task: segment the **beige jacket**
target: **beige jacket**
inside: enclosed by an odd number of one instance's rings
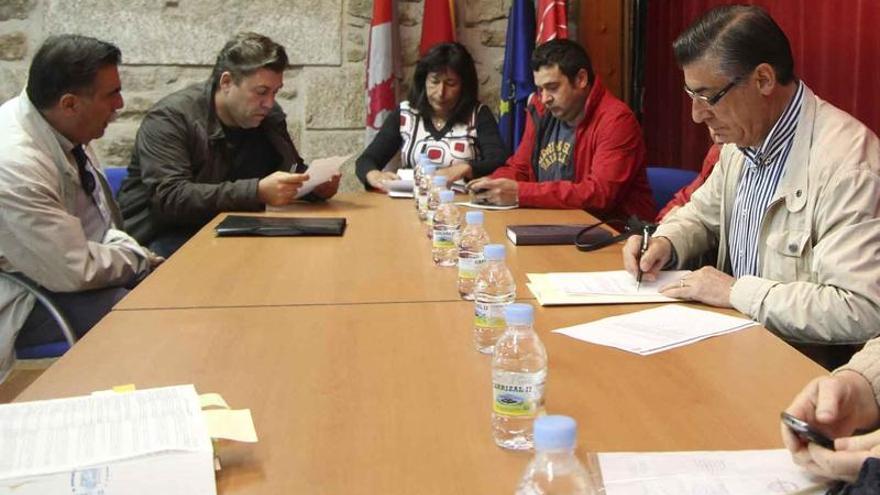
[[[847,364],[835,370],[835,373],[844,370],[854,371],[860,374],[871,384],[875,397],[880,405],[880,338],[875,338],[866,343],[865,347],[854,355]]]
[[[86,239],[79,217],[75,217],[77,188],[81,187],[76,168],[69,163],[50,126],[34,107],[24,93],[0,106],[0,270],[22,273],[49,290],[59,292],[73,292],[128,284],[147,274],[149,264],[146,253],[136,241],[120,230],[110,228],[101,243]],[[14,339],[34,305],[34,298],[10,282],[0,279],[0,383],[12,367]],[[99,182],[111,212],[114,225],[121,225],[121,219],[105,178],[101,176]],[[94,163],[94,155],[87,149]]]
[[[861,343],[880,333],[880,172],[880,144],[876,135],[851,116],[822,100],[805,87],[804,100],[793,145],[785,171],[763,220],[759,236],[759,277],[746,276],[737,280],[731,291],[731,303],[738,310],[778,333],[788,341],[814,343]],[[704,185],[694,193],[689,203],[665,218],[655,235],[666,237],[672,242],[680,264],[705,252],[716,240],[719,247],[717,268],[731,274],[727,249],[730,217],[745,156],[733,145],[724,145],[718,165]]]

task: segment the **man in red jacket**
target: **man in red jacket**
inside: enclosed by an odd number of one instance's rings
[[[525,207],[584,209],[603,218],[637,216],[645,220],[653,219],[656,212],[645,169],[646,151],[638,122],[628,107],[608,92],[594,74],[589,57],[581,46],[571,40],[557,39],[540,45],[533,53],[531,64],[538,91],[530,106],[523,139],[514,155],[488,178],[476,180],[468,186],[479,193],[476,198],[495,205],[517,205]]]

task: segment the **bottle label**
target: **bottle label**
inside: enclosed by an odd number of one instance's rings
[[[425,210],[427,207],[427,203],[428,199],[426,195],[419,193],[418,198],[418,206],[420,210]]]
[[[478,257],[471,257],[469,258],[459,257],[458,265],[459,269],[459,279],[474,279],[476,276],[481,265],[483,264],[484,260],[483,255]]]
[[[433,220],[435,213],[435,211],[430,209],[426,211],[426,222],[427,226],[432,227],[433,225]]]
[[[480,327],[501,328],[505,328],[504,308],[508,303],[489,303],[475,302],[475,326]]]
[[[454,236],[455,231],[446,229],[435,229],[433,235],[433,247],[440,249],[447,249],[455,247]]]
[[[498,414],[510,416],[535,416],[543,405],[544,400],[543,396],[547,370],[543,369],[533,373],[521,373],[501,371],[493,371],[493,411]]]

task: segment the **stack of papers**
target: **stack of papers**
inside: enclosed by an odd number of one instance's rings
[[[576,272],[533,274],[526,274],[529,280],[528,287],[542,306],[555,305],[605,304],[620,303],[677,302],[677,300],[660,294],[658,289],[676,282],[691,271],[661,271],[656,281],[650,282],[644,279],[639,286],[632,275],[623,270],[601,272]]]
[[[187,385],[123,393],[114,393],[5,405],[0,408],[0,492],[12,491],[21,495],[54,493],[91,494],[216,494],[213,451],[207,425],[194,386]]]
[[[395,171],[399,179],[395,180],[385,181],[384,185],[389,197],[396,198],[414,198],[414,169],[399,169]],[[466,186],[465,182],[461,180],[457,180],[451,184],[449,188],[455,192],[462,193],[466,193]]]
[[[687,452],[649,453],[599,453],[598,457],[606,495],[656,495],[679,494],[728,495],[782,494],[823,495],[827,487],[826,482],[814,477],[793,463],[787,450]]]
[[[750,320],[707,311],[699,310],[681,305],[668,305],[619,316],[611,317],[588,323],[556,330],[553,331],[586,342],[607,346],[642,355],[648,355],[693,343],[714,336],[738,331],[757,324]]]
[[[395,172],[400,179],[396,180],[386,181],[384,184],[389,197],[396,198],[414,198],[414,173],[413,169],[399,169]]]

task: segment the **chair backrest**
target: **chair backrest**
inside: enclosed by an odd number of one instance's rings
[[[71,325],[63,313],[39,286],[27,278],[11,273],[0,271],[0,278],[4,279],[23,288],[34,296],[39,304],[43,304],[55,320],[63,335],[65,341],[31,346],[23,349],[17,349],[16,354],[18,359],[40,359],[60,356],[68,349],[74,345],[77,339]]]
[[[666,206],[666,205],[680,189],[688,185],[697,177],[698,173],[694,171],[662,167],[647,167],[647,174],[648,180],[652,190],[655,203],[659,211]]]
[[[103,170],[110,186],[114,199],[117,196],[123,181],[127,176],[127,167],[105,167]]]

